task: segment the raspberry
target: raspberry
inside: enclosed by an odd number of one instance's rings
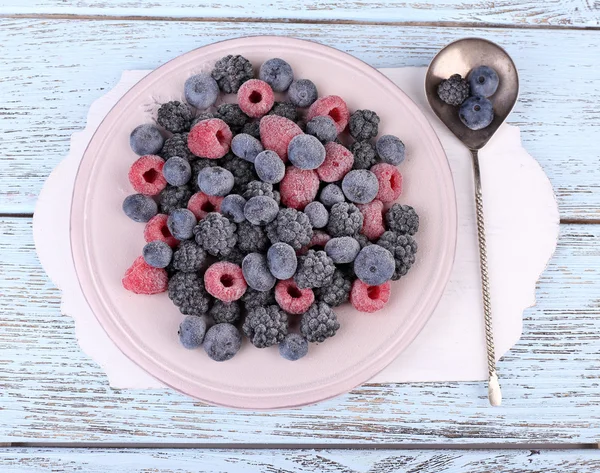
[[[306,119],[308,121],[317,116],[322,116],[329,115],[334,121],[339,135],[347,126],[349,118],[349,112],[346,104],[341,97],[333,95],[318,98],[309,108]]]
[[[173,101],[162,104],[160,107],[157,114],[157,123],[172,133],[180,133],[189,130],[191,123],[194,118],[194,111],[188,104],[177,101]]]
[[[379,199],[382,203],[389,203],[394,201],[401,195],[402,189],[402,175],[395,166],[385,163],[380,163],[371,167],[370,171],[374,173],[379,183],[379,189],[375,199]]]
[[[294,137],[303,133],[299,126],[291,120],[275,115],[266,115],[260,121],[260,136],[262,143],[265,148],[276,152],[283,161],[287,163],[287,152],[289,143]]]
[[[147,264],[142,256],[138,256],[132,265],[126,272],[122,280],[123,287],[127,290],[139,294],[145,294],[150,295],[165,292],[168,286],[168,276],[166,270],[159,268],[155,268]]]
[[[135,191],[142,194],[152,196],[157,195],[166,187],[167,183],[162,173],[164,164],[164,160],[158,156],[154,155],[147,155],[141,157],[133,163],[129,171],[128,177],[131,184]]]
[[[298,255],[305,255],[310,248],[317,250],[323,250],[327,242],[331,239],[330,235],[322,231],[314,231],[313,235],[309,243],[301,248],[297,252]]]
[[[363,216],[363,224],[360,233],[366,236],[370,240],[374,240],[380,237],[385,231],[383,220],[384,206],[380,200],[376,199],[367,204],[358,205],[358,207]]]
[[[326,155],[325,160],[321,166],[317,168],[316,172],[321,180],[329,183],[341,180],[352,168],[354,162],[354,158],[351,152],[343,146],[334,142],[330,142],[325,145]]]
[[[194,155],[210,159],[217,159],[222,157],[228,152],[232,137],[232,133],[228,125],[222,120],[216,118],[205,120],[200,122],[192,128],[188,135],[188,146],[190,150]]]
[[[240,299],[246,290],[247,285],[242,274],[242,270],[239,266],[229,262],[222,261],[212,264],[206,271],[204,275],[204,281],[207,292],[216,298],[224,302],[231,302]]]
[[[298,287],[293,279],[283,280],[278,282],[275,288],[275,298],[279,306],[285,311],[291,314],[301,314],[307,311],[314,301],[315,297],[313,292],[310,288],[300,289]]]
[[[256,79],[252,79],[243,83],[239,89],[237,96],[239,105],[242,111],[247,115],[254,118],[262,117],[264,115],[273,107],[274,101],[274,96],[273,91],[267,83],[261,80]]]
[[[195,216],[197,220],[202,220],[209,212],[220,212],[220,208],[223,197],[207,195],[201,192],[196,192],[188,201],[187,207]]]
[[[285,206],[299,210],[303,210],[306,205],[314,200],[318,192],[320,182],[317,173],[313,170],[302,170],[295,167],[288,167],[285,175],[280,184],[281,201]]]
[[[148,221],[144,230],[144,238],[146,242],[158,241],[162,241],[166,243],[172,248],[176,247],[179,243],[177,239],[173,237],[167,225],[168,215],[164,214],[158,214]]]
[[[390,298],[391,289],[391,285],[389,281],[377,286],[370,286],[358,279],[353,282],[350,294],[350,302],[358,311],[370,313],[377,311],[383,308]]]

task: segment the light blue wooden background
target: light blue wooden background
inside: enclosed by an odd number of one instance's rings
[[[471,2],[455,0],[428,3],[373,0],[287,2],[279,0],[205,2],[118,0],[4,0],[0,1],[0,437],[0,472],[84,471],[89,472],[273,471],[474,472],[500,471],[599,472],[600,456],[593,449],[600,435],[600,257],[600,5],[596,0]],[[520,126],[525,147],[539,160],[556,190],[562,221],[557,253],[541,279],[537,291],[538,305],[525,313],[523,339],[499,364],[505,401],[503,408],[490,409],[482,383],[443,383],[363,386],[344,396],[312,407],[268,413],[241,412],[205,406],[170,391],[122,391],[109,388],[101,369],[78,350],[71,320],[60,315],[60,294],[45,277],[36,258],[31,237],[31,214],[44,178],[67,152],[70,133],[82,129],[89,105],[116,83],[123,69],[150,69],[186,51],[220,39],[265,33],[310,38],[346,51],[378,67],[425,66],[441,46],[463,36],[482,36],[502,44],[514,58],[522,78],[522,95],[510,121]],[[360,445],[384,450],[339,449]]]

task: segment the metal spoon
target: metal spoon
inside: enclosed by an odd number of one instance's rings
[[[474,175],[482,293],[483,298],[488,371],[488,398],[492,406],[500,406],[502,398],[496,368],[489,281],[487,265],[487,256],[482,192],[479,163],[478,150],[484,147],[508,116],[517,101],[519,86],[518,74],[514,63],[505,50],[490,41],[479,38],[466,38],[454,42],[442,49],[433,59],[426,74],[425,85],[426,96],[432,109],[441,120],[471,152]],[[437,96],[437,89],[440,81],[457,73],[465,77],[472,68],[485,64],[494,69],[499,77],[499,85],[497,91],[490,98],[493,104],[495,117],[488,127],[475,131],[469,129],[459,119],[458,108],[446,104]]]

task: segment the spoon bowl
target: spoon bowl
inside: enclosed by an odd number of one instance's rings
[[[507,117],[517,101],[519,89],[519,82],[517,70],[513,61],[504,49],[492,42],[479,38],[466,38],[455,41],[444,48],[434,57],[427,71],[425,82],[426,95],[429,103],[434,112],[447,127],[471,150],[481,149],[487,143]],[[499,77],[499,86],[495,93],[489,98],[493,103],[494,111],[494,118],[490,125],[480,130],[471,130],[462,123],[458,115],[458,108],[445,103],[438,97],[437,89],[441,81],[457,73],[466,78],[470,70],[481,65],[486,65],[494,69]]]

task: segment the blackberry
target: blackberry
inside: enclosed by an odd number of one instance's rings
[[[195,191],[199,191],[198,182],[198,175],[204,168],[208,167],[212,167],[217,165],[216,160],[213,160],[205,158],[198,158],[191,163],[192,175],[190,180],[190,184]]]
[[[221,118],[216,115],[216,114],[209,112],[202,112],[193,120],[191,124],[190,129],[192,128],[198,123],[204,120],[215,118]]]
[[[271,305],[264,307],[257,307],[250,310],[247,314],[242,328],[244,333],[250,340],[252,344],[258,348],[265,348],[280,343],[287,334],[288,318],[287,313],[285,312],[276,305]]]
[[[194,111],[188,104],[177,101],[171,101],[161,105],[157,114],[157,123],[172,133],[179,133],[189,131],[192,121],[194,118]]]
[[[187,185],[177,187],[168,185],[159,195],[159,205],[160,213],[169,215],[174,210],[180,208],[185,208],[192,194],[191,188]]]
[[[327,226],[327,231],[332,237],[349,236],[355,236],[363,226],[363,216],[359,209],[354,204],[345,202],[340,202],[333,205],[330,210],[329,219]]]
[[[218,83],[220,89],[226,93],[237,93],[240,86],[245,82],[253,77],[253,70],[252,65],[247,59],[240,55],[228,55],[217,61],[211,74],[212,78]]]
[[[335,270],[335,266],[332,259],[323,251],[317,251],[310,249],[306,254],[298,257],[298,269],[294,277],[297,286],[302,289],[309,288],[318,288],[331,284]]]
[[[296,108],[292,103],[288,102],[275,102],[272,108],[268,114],[271,115],[276,115],[284,117],[290,120],[295,122],[298,118],[298,114]]]
[[[246,253],[242,251],[239,247],[235,246],[230,252],[230,253],[225,256],[222,256],[223,260],[233,263],[239,266],[241,266],[243,260],[246,255]]]
[[[370,110],[356,110],[351,116],[348,123],[350,135],[357,141],[366,141],[375,137],[378,133],[378,126],[380,122],[380,118],[376,113]]]
[[[379,245],[391,252],[394,257],[395,263],[395,271],[391,278],[393,280],[397,280],[404,276],[415,262],[415,257],[417,250],[417,242],[409,235],[399,235],[392,231],[386,231],[377,242],[377,245]]]
[[[319,288],[314,289],[314,294],[317,301],[323,302],[332,307],[340,306],[344,302],[348,300],[352,283],[352,278],[339,269],[336,269],[333,275],[331,283],[329,285]]]
[[[195,272],[200,271],[203,267],[207,256],[204,250],[192,240],[181,241],[179,246],[174,252],[171,265],[174,270],[184,272]]]
[[[250,119],[241,109],[238,104],[234,104],[227,103],[219,106],[217,110],[216,116],[221,119],[229,126],[232,131],[240,131],[242,128]]]
[[[240,194],[244,191],[249,183],[257,179],[257,177],[254,171],[254,165],[246,160],[239,158],[231,153],[229,153],[219,161],[220,166],[226,169],[232,173],[234,178],[234,187],[232,192]]]
[[[272,243],[283,242],[288,244],[298,251],[303,246],[309,244],[313,234],[313,230],[307,215],[302,212],[291,208],[282,208],[279,212],[275,220],[266,226],[267,235]]]
[[[323,302],[319,302],[313,304],[303,315],[301,321],[300,330],[303,336],[310,342],[323,342],[328,338],[334,336],[340,326],[335,313],[330,306]]]
[[[441,81],[438,87],[437,92],[440,99],[449,105],[458,106],[462,104],[469,96],[470,92],[470,88],[469,83],[458,74],[454,74],[449,78]]]
[[[202,247],[205,251],[214,256],[227,256],[235,246],[237,241],[236,229],[236,225],[220,214],[215,212],[211,212],[195,226],[193,231],[196,243]]]
[[[238,320],[240,316],[241,312],[240,305],[235,301],[227,303],[219,300],[215,300],[214,304],[208,313],[213,319],[215,323],[228,323],[232,324]]]
[[[368,238],[364,235],[363,234],[359,234],[354,236],[354,238],[359,242],[361,250],[364,247],[372,244]]]
[[[385,215],[385,221],[389,230],[393,231],[399,234],[403,234],[414,235],[419,230],[419,218],[413,207],[396,203],[389,208]]]
[[[264,253],[269,245],[269,240],[263,227],[254,225],[247,221],[237,224],[237,231],[239,236],[237,246],[244,254],[255,252]]]
[[[173,134],[173,136],[167,139],[164,144],[160,154],[166,160],[176,156],[192,161],[198,159],[189,149],[187,144],[188,132],[183,133],[179,133]]]
[[[176,272],[169,280],[168,287],[168,295],[174,304],[179,308],[180,312],[186,315],[204,315],[209,309],[210,301],[210,297],[205,289],[202,277],[195,273]]]
[[[276,302],[274,294],[274,290],[264,291],[257,291],[251,288],[247,288],[246,292],[244,294],[241,299],[242,303],[243,303],[246,310],[249,311],[257,307],[263,307],[275,304]]]
[[[249,200],[250,198],[263,195],[269,197],[273,198],[279,205],[280,201],[280,192],[273,190],[273,185],[269,183],[256,180],[247,183],[244,191],[242,195],[245,199]]]
[[[371,143],[367,141],[356,141],[350,145],[349,150],[354,154],[354,160],[353,169],[368,169],[377,163],[377,157],[375,149]]]
[[[255,138],[260,140],[260,122],[258,121],[252,121],[254,122],[249,122],[244,125],[242,129],[242,133],[248,134],[254,137]]]

